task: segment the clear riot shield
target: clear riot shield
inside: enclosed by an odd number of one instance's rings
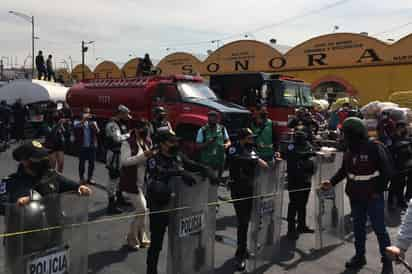
[[[249,247],[253,257],[248,267],[250,271],[254,271],[258,269],[262,266],[271,262],[275,259],[280,250],[280,237],[282,220],[283,204],[283,192],[286,173],[286,166],[285,161],[280,160],[270,163],[270,168],[266,169],[258,169],[257,176],[254,183],[254,196],[249,240]]]
[[[315,245],[318,250],[327,246],[337,245],[342,243],[344,239],[344,185],[342,182],[329,191],[324,191],[319,189],[319,184],[324,181],[330,179],[338,170],[341,166],[343,157],[343,153],[335,150],[320,151],[317,157],[318,167],[317,171],[313,178],[314,187],[316,190],[316,194],[314,199],[315,205]]]
[[[81,197],[76,193],[71,194],[51,195],[46,197],[31,201],[27,206],[19,206],[15,204],[9,204],[5,206],[3,249],[2,255],[5,258],[3,268],[1,273],[12,274],[87,274],[88,256],[87,243],[88,197]]]
[[[216,187],[211,187],[208,179],[195,175],[197,184],[189,186],[182,182],[180,177],[173,178],[169,183],[173,186],[174,192],[172,207],[176,209],[171,212],[168,231],[168,249],[167,274],[184,274],[203,273],[201,274],[213,273],[214,269],[214,242],[216,215],[216,210],[211,210],[208,205],[209,198],[217,195],[210,192],[216,191]]]

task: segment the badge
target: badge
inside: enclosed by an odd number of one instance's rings
[[[288,150],[291,151],[294,149],[294,145],[293,144],[289,144],[288,146]]]
[[[156,160],[152,158],[152,160],[151,158],[148,162],[148,166],[150,169],[154,169],[156,166]]]
[[[228,151],[230,155],[232,155],[236,153],[236,148],[234,147],[230,147]]]
[[[0,180],[0,195],[3,194],[5,194],[7,191],[6,187],[7,185],[6,181],[2,180],[1,182]]]
[[[35,140],[33,140],[32,143],[33,146],[40,149],[43,148],[42,144],[39,142]]]

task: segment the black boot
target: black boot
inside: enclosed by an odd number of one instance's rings
[[[116,197],[113,196],[109,197],[109,201],[107,209],[107,213],[111,215],[116,214],[121,214],[123,211],[119,208],[118,208],[116,204],[115,198]]]
[[[247,262],[245,258],[238,257],[240,258],[236,258],[235,265],[236,271],[243,272],[246,270]]]
[[[316,231],[312,229],[305,225],[302,226],[298,226],[297,228],[297,232],[301,234],[306,234],[304,233],[311,234],[312,234]]]
[[[363,267],[366,263],[366,259],[365,256],[360,256],[354,255],[349,261],[345,263],[345,267],[351,269],[359,269]]]
[[[393,268],[392,261],[387,258],[383,258],[381,259],[382,265],[382,272],[380,273],[385,274],[393,274],[394,272],[393,273]]]
[[[116,204],[119,206],[123,206],[128,207],[132,206],[132,203],[126,200],[121,191],[117,191],[116,193],[116,197],[117,199]]]
[[[298,239],[299,238],[299,234],[296,229],[296,225],[294,221],[289,221],[288,224],[288,228],[287,235],[286,235],[288,239],[293,241]]]

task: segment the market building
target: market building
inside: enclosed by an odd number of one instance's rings
[[[217,74],[226,74],[258,72],[275,73],[283,74],[295,77],[311,83],[312,90],[317,98],[353,96],[358,98],[362,104],[375,100],[386,101],[392,92],[412,90],[412,35],[407,36],[394,43],[390,44],[364,34],[346,33],[334,33],[313,38],[298,45],[283,54],[269,44],[252,40],[242,40],[229,43],[212,52],[203,62],[192,54],[181,52],[173,53],[165,57],[156,66],[161,74],[198,74],[206,77]],[[106,61],[98,65],[92,73],[87,67],[87,78],[109,78],[132,77],[136,75],[137,59],[132,59],[120,69],[113,63]],[[75,69],[75,79],[79,79],[80,67]]]

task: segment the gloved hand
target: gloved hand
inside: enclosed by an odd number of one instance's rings
[[[188,172],[183,172],[182,174],[182,178],[184,183],[189,186],[192,186],[196,184],[196,179]]]

